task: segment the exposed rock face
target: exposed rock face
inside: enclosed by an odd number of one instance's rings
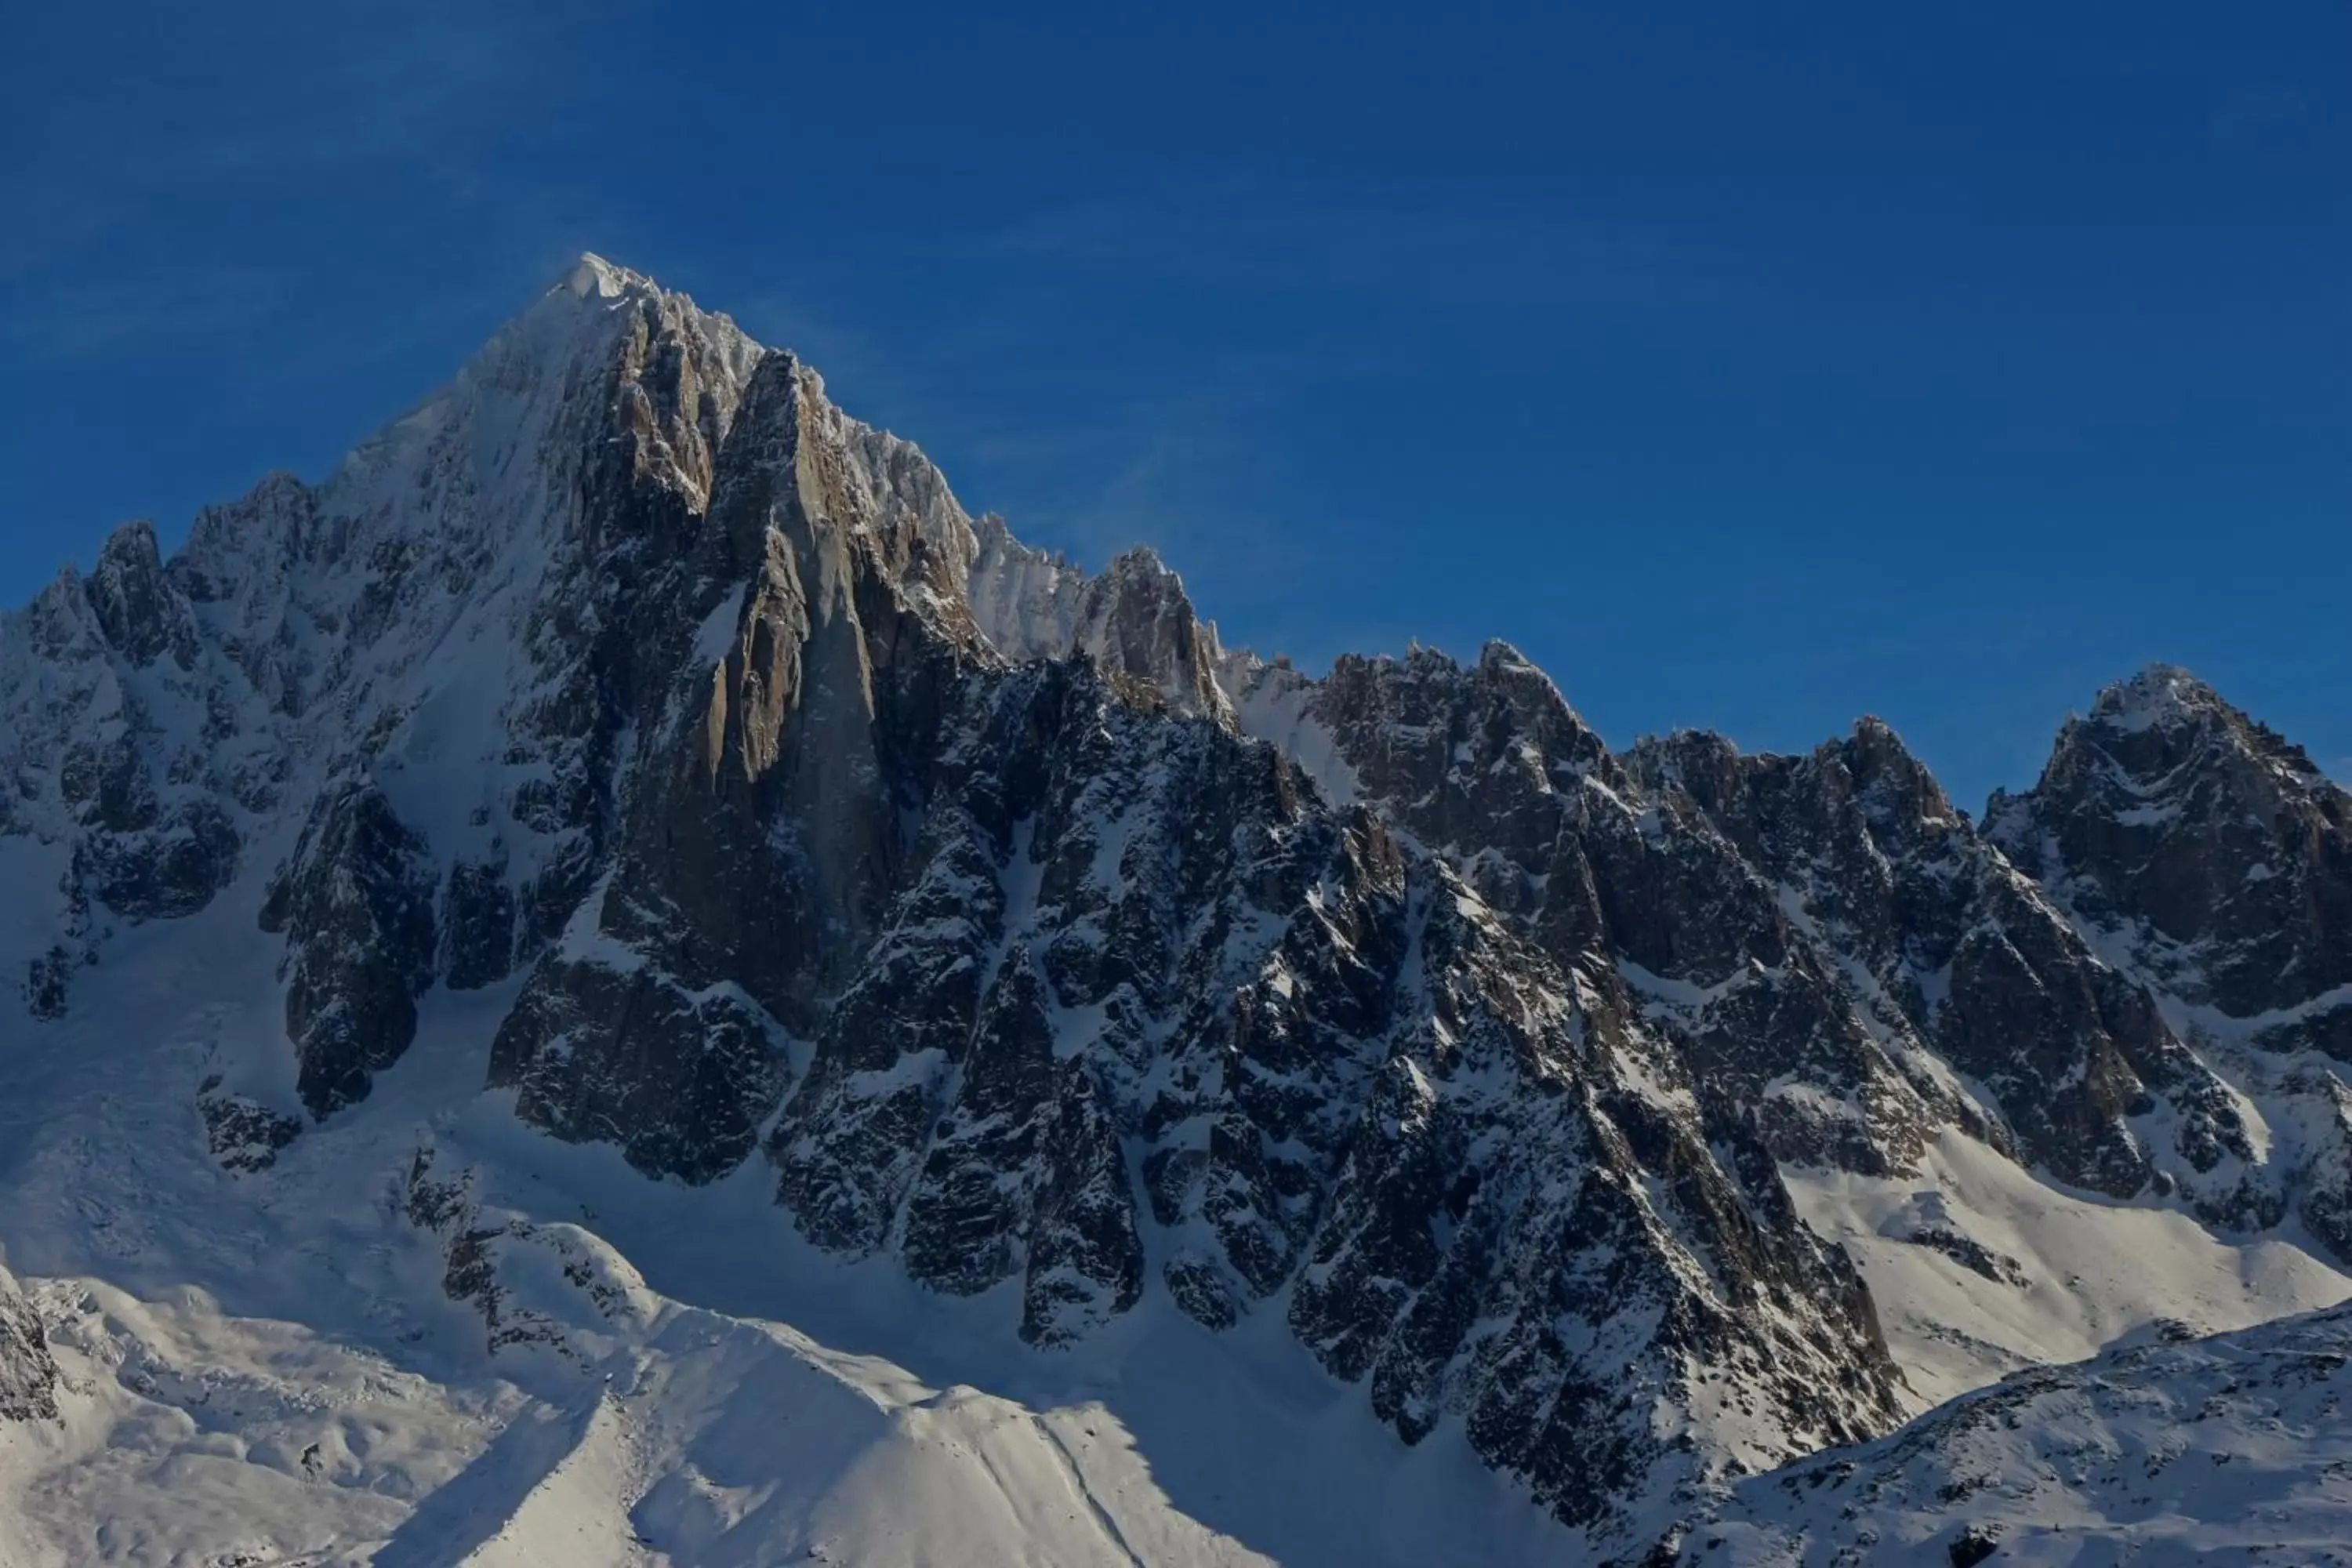
[[[692,547],[677,570],[667,649],[675,663],[657,700],[609,713],[606,728],[637,731],[640,749],[621,761],[614,866],[579,934],[542,960],[498,1045],[493,1079],[523,1085],[525,1115],[584,1136],[613,1126],[646,1168],[706,1180],[740,1162],[791,1079],[784,1034],[814,1029],[878,922],[908,847],[907,807],[934,748],[932,734],[961,648],[981,649],[969,618],[940,587],[971,563],[971,532],[937,476],[905,446],[843,419],[806,368],[779,353],[754,372],[715,474],[709,521],[682,532]],[[634,1119],[608,1121],[614,1102],[639,1093],[653,1062],[668,1077]],[[647,1118],[679,1122],[679,1138],[635,1136]]]
[[[200,655],[198,632],[188,601],[168,582],[152,523],[138,521],[119,530],[106,542],[86,589],[101,636],[131,667],[145,668],[167,657],[184,671],[194,668]]]
[[[244,841],[236,815],[219,804],[217,727],[222,721],[212,655],[199,637],[191,605],[161,563],[151,526],[128,523],[110,539],[87,582],[69,570],[25,609],[0,621],[0,837],[37,847],[11,885],[36,907],[21,910],[39,952],[9,955],[26,966],[25,1003],[36,1017],[58,1016],[68,1002],[71,982],[111,921],[173,920],[205,908],[238,874]]]
[[[272,1167],[279,1152],[300,1134],[303,1125],[299,1118],[279,1113],[257,1100],[224,1089],[219,1075],[210,1075],[199,1087],[197,1102],[212,1156],[225,1170],[246,1174]]]
[[[1717,736],[1682,733],[1612,756],[1532,666],[1498,644],[1468,670],[1424,651],[1402,663],[1343,659],[1328,681],[1291,697],[1353,790],[1458,861],[1484,895],[1557,959],[1614,969],[1641,999],[1645,1016],[1674,1038],[1719,1121],[1754,1107],[1761,1135],[1779,1159],[1880,1174],[1908,1168],[1930,1131],[1954,1124],[1987,1136],[2077,1184],[2129,1196],[2183,1159],[2200,1172],[2244,1141],[2226,1093],[2171,1034],[2147,994],[2099,961],[2054,907],[1969,826],[1888,728],[1873,720],[1806,758],[1742,756]],[[2179,1121],[2179,1152],[2150,1150],[2129,1119],[2155,1111],[2160,1097]],[[1990,1094],[1987,1104],[1964,1089],[1956,1072]]]
[[[1034,1342],[1062,1342],[1133,1306],[1141,1293],[1143,1258],[1118,1134],[1092,1072],[1082,1064],[1056,1064],[1055,1001],[1024,946],[1007,954],[963,1057],[962,1071],[906,1203],[903,1247],[909,1273],[942,1290],[971,1294],[1018,1271],[1024,1276],[1023,1334]],[[1008,1171],[1027,1178],[1010,1191],[1003,1181]]]
[[[1225,658],[1213,626],[1198,618],[1177,574],[1149,547],[1138,546],[1115,558],[1099,576],[1088,576],[1062,557],[1030,549],[1013,537],[1002,520],[989,515],[975,524],[978,549],[969,584],[973,616],[995,647],[1013,660],[1083,655],[1136,702],[1162,705],[1183,714],[1228,715],[1231,707],[1218,678]]]
[[[726,1174],[748,1154],[790,1080],[786,1058],[772,1020],[749,998],[724,986],[698,995],[649,967],[552,961],[544,963],[497,1035],[492,1061],[492,1083],[518,1086],[520,1114],[562,1137],[615,1141],[638,1169],[700,1183]]]
[[[1881,1023],[1903,1039],[1911,1061],[1939,1059],[1987,1091],[2020,1155],[2078,1185],[2128,1197],[2181,1155],[2199,1170],[2210,1169],[2210,1152],[2245,1142],[2227,1094],[2172,1036],[2146,993],[2102,963],[2039,891],[1979,837],[1885,725],[1865,719],[1849,740],[1822,746],[1808,758],[1716,759],[1716,768],[1670,762],[1666,774],[1690,790],[1746,858],[1772,880],[1801,939],[1822,946],[1822,972],[1844,973],[1858,993],[1884,997]],[[2180,1125],[2179,1151],[2151,1150],[2128,1121],[2153,1112],[2161,1096]],[[1680,737],[1663,744],[1666,755],[1710,748],[1705,739]],[[1967,1126],[1970,1110],[1945,1100],[1939,1115]]]
[[[2193,1086],[2212,1115],[2180,1136],[2202,1179],[2183,1181],[2203,1218],[2243,1229],[2269,1226],[2292,1212],[2340,1258],[2352,1258],[2352,1099],[2335,1064],[2352,1058],[2352,796],[2321,774],[2304,752],[2179,668],[2158,665],[2100,693],[2088,716],[2068,721],[2036,788],[2021,796],[1996,795],[1988,811],[1988,832],[2116,966],[2156,995],[2164,1016],[2207,1059],[2267,1089],[2289,1113],[2269,1117],[2269,1147],[2257,1161],[2226,1094],[2216,1087]]]
[[[4,1266],[0,1268],[0,1421],[55,1420],[58,1414],[57,1393],[58,1372],[48,1347],[39,1316]]]
[[[2187,672],[2159,665],[2102,693],[2088,717],[2068,722],[2039,784],[2026,795],[1995,797],[1988,828],[2018,864],[2043,879],[2078,917],[2110,936],[2137,966],[2185,1002],[2251,1026],[2272,1050],[2317,1049],[2352,1060],[2352,795],[2326,779],[2300,748],[2234,709]]]
[[[1520,1470],[1565,1517],[1606,1530],[1633,1493],[1667,1490],[1700,1466],[1647,1426],[1645,1399],[1688,1400],[1716,1368],[1753,1385],[1797,1447],[1876,1428],[1895,1406],[1891,1375],[1859,1280],[1798,1223],[1751,1124],[1734,1115],[1716,1137],[1740,1152],[1726,1166],[1670,1049],[1644,1031],[1613,973],[1564,971],[1518,939],[1445,864],[1402,847],[1375,815],[1331,807],[1282,757],[1205,719],[1174,723],[1085,666],[1047,664],[974,683],[989,700],[944,748],[917,876],[826,1027],[771,1143],[784,1200],[814,1240],[854,1253],[896,1248],[919,1278],[960,1293],[1022,1279],[1026,1333],[1051,1342],[1128,1307],[1140,1291],[1146,1223],[1164,1237],[1162,1282],[1184,1310],[1221,1327],[1288,1290],[1290,1324],[1336,1374],[1370,1382],[1374,1410],[1415,1441],[1453,1415],[1496,1463]],[[1144,1189],[1130,1195],[1121,1144]]]
[[[319,1119],[368,1094],[372,1074],[394,1064],[412,1042],[416,1029],[416,1001],[431,984],[435,937],[432,881],[425,868],[425,846],[396,816],[373,784],[349,784],[321,797],[288,867],[276,881],[261,917],[262,930],[288,937],[286,1023],[299,1065],[298,1087],[305,1106]]]
[[[27,962],[27,975],[23,993],[27,1013],[37,1020],[53,1021],[66,1015],[68,984],[76,961],[75,955],[61,944]]]
[[[311,486],[281,475],[204,516],[169,564],[140,524],[0,627],[0,866],[34,906],[0,929],[33,1016],[59,1015],[122,921],[251,920],[283,939],[286,1035],[303,1110],[336,1115],[409,1048],[436,986],[502,1008],[488,1078],[551,1135],[612,1143],[646,1173],[705,1184],[754,1163],[810,1239],[965,1296],[1018,1282],[1020,1334],[1042,1348],[1072,1344],[1156,1293],[1213,1330],[1270,1312],[1407,1442],[1447,1426],[1609,1551],[1728,1478],[1891,1426],[1900,1393],[1863,1281],[1796,1214],[1784,1167],[1905,1177],[1955,1128],[2062,1182],[2255,1229],[2288,1215],[2352,1259],[2352,1096],[2321,1060],[2347,1013],[2346,800],[2288,746],[2174,672],[2150,672],[2067,729],[2042,784],[1976,827],[1878,721],[1801,757],[1745,756],[1717,736],[1681,733],[1613,752],[1516,651],[1342,659],[1323,680],[1223,649],[1164,563],[1138,550],[1093,576],[968,516],[919,450],[835,409],[814,370],[644,279],[590,259],[490,343],[454,383]],[[449,1289],[509,1332],[486,1258],[514,1238],[420,1163],[411,1214],[446,1238]],[[214,1084],[198,1101],[217,1159],[263,1168],[301,1122]],[[1997,1282],[2017,1267],[1951,1223],[1906,1237]],[[2296,1107],[2294,1136],[2250,1124],[2247,1062]]]

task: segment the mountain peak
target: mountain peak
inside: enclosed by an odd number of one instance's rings
[[[1138,543],[1129,547],[1113,558],[1106,569],[1106,575],[1154,583],[1163,579],[1176,579],[1177,591],[1181,591],[1181,577],[1171,568],[1154,547],[1144,543]]]
[[[2086,719],[2070,721],[2061,732],[2052,763],[2055,769],[2084,748],[2145,790],[2183,787],[2196,775],[2216,770],[2234,782],[2226,786],[2232,795],[2252,791],[2266,802],[2280,790],[2300,795],[2326,784],[2304,750],[2229,701],[2219,691],[2181,667],[2158,662],[2100,690]]]
[[[551,288],[550,292],[566,291],[575,298],[616,298],[633,288],[658,289],[649,278],[612,263],[593,252],[583,252],[562,279]]]
[[[168,583],[152,522],[141,518],[120,525],[106,541],[84,588],[106,640],[136,666],[147,667],[166,652],[173,654],[184,669],[192,666],[196,657],[196,632],[184,602]]]
[[[2155,664],[2098,693],[2088,717],[2068,720],[2035,788],[2020,796],[1997,795],[1990,811],[1991,835],[2014,861],[2045,881],[2087,922],[2120,932],[2141,969],[2178,994],[2242,1020],[2277,1015],[2276,1039],[2352,1049],[2352,1008],[2294,1013],[2352,979],[2352,810],[2298,746],[2231,704],[2210,686],[2177,666]]]
[[[2112,728],[2133,731],[2155,728],[2169,728],[2183,721],[2228,715],[2233,711],[2214,689],[2181,667],[2157,660],[2129,678],[2104,688],[2094,701],[2092,720]]]

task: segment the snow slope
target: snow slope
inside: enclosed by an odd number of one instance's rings
[[[0,1052],[0,1241],[44,1321],[62,1374],[58,1421],[0,1425],[0,1560],[14,1568],[89,1563],[726,1564],[804,1561],[865,1564],[1419,1563],[1561,1561],[1565,1534],[1454,1440],[1404,1449],[1279,1334],[1213,1336],[1171,1310],[1142,1310],[1075,1352],[1043,1353],[1020,1344],[1001,1311],[923,1292],[887,1264],[844,1265],[803,1242],[756,1175],[701,1190],[645,1181],[609,1149],[557,1145],[514,1120],[509,1094],[477,1091],[502,997],[436,998],[418,1044],[364,1104],[293,1142],[270,1170],[232,1176],[210,1162],[191,1091],[224,1041],[275,1026],[275,979],[234,899],[184,924],[130,932],[107,988],[45,1040],[56,1049]],[[478,1301],[449,1297],[450,1241],[487,1232],[506,1342],[493,1354]],[[438,1231],[411,1212],[420,1149],[431,1179],[465,1193],[457,1226]]]
[[[1916,1175],[1886,1180],[1827,1170],[1795,1173],[1789,1184],[1809,1224],[1853,1255],[1879,1305],[1881,1326],[1923,1409],[2028,1365],[2083,1360],[2119,1338],[2160,1322],[2201,1334],[2244,1328],[2283,1314],[2335,1305],[2352,1296],[2352,1281],[2294,1240],[2276,1234],[2225,1239],[2173,1207],[2075,1194],[2039,1179],[1966,1134],[1947,1131],[1937,1140]]]

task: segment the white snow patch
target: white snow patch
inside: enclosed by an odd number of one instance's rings
[[[2178,1211],[2075,1198],[2044,1184],[1995,1150],[1949,1130],[1931,1143],[1919,1176],[1887,1179],[1821,1170],[1788,1173],[1788,1185],[1807,1222],[1826,1238],[1845,1245],[1871,1286],[1888,1342],[1923,1409],[2030,1363],[2080,1361],[2126,1332],[2167,1318],[2208,1332],[2230,1330],[2352,1299],[2352,1280],[2280,1232],[2237,1243],[2221,1239]],[[1924,1195],[1967,1237],[2022,1265],[2030,1283],[2019,1287],[1990,1280],[1937,1250],[1890,1237]]]

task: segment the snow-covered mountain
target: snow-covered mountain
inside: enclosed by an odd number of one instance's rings
[[[2161,1321],[2228,1331],[2352,1296],[2352,803],[2292,747],[2181,672],[2158,668],[2098,697],[2033,790],[1970,822],[1883,723],[1790,759],[1687,732],[1612,752],[1516,651],[1343,659],[1322,679],[1228,649],[1148,550],[1090,574],[968,514],[919,450],[835,409],[814,370],[641,277],[588,257],[434,395],[312,486],[283,474],[200,518],[173,560],[135,523],[0,627],[0,957],[25,983],[0,1028],[0,1234],[24,1290],[0,1293],[1,1543],[40,1561],[598,1561],[1474,1562],[1638,1558],[1754,1474],[1886,1432],[1934,1402]]]

